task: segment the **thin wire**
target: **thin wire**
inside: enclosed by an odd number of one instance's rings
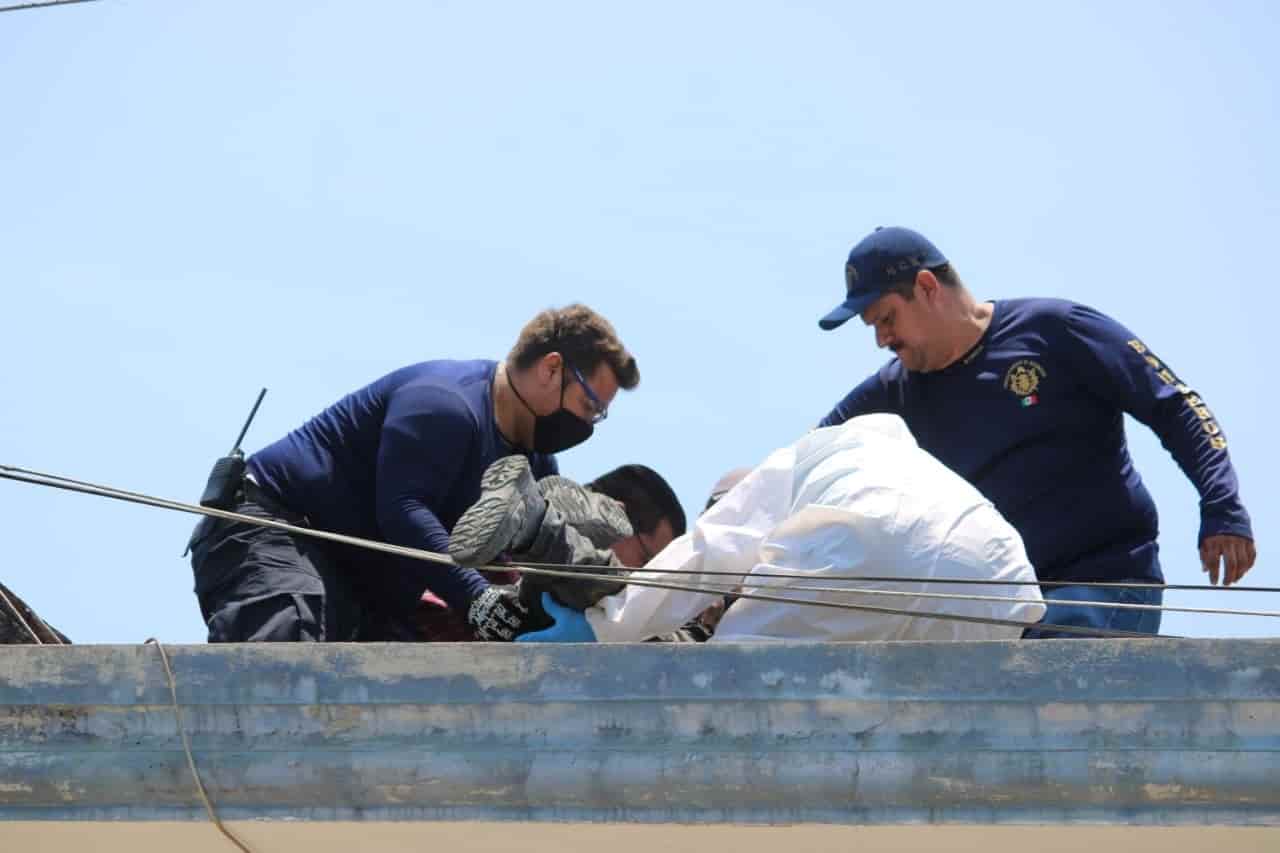
[[[91,2],[96,2],[96,0],[41,0],[38,2],[30,2],[5,6],[0,6],[0,12],[8,12],[35,9],[47,7],[66,5]]]
[[[791,598],[754,593],[736,592],[736,587],[704,587],[649,581],[624,576],[544,569],[536,569],[530,573],[577,579],[624,582],[628,585],[713,594],[734,594],[737,598],[788,604],[796,604],[873,613],[1016,627],[1024,629],[1037,628],[1095,638],[1129,638],[1154,639],[1152,634],[1111,629],[1095,629],[1076,626],[1027,622],[989,617],[978,617],[932,611],[915,611],[838,602]],[[517,563],[505,568],[523,571],[525,566]],[[1164,638],[1180,638],[1176,635],[1159,635]]]
[[[851,575],[822,575],[824,580],[841,582],[968,585],[987,586],[1042,587],[1077,586],[1090,588],[1145,589],[1191,591],[1280,593],[1280,587],[1234,585],[1229,587],[1200,584],[1169,584],[1137,582],[1034,581],[904,576]],[[14,466],[0,465],[0,472],[12,472],[36,479],[13,477],[9,479],[57,488],[54,482],[72,484],[86,489],[114,493],[101,496],[111,497],[122,495],[132,497],[145,504],[192,513],[221,517],[290,530],[290,526],[200,506],[184,504],[118,488]],[[662,574],[718,576],[744,578],[743,572],[704,569],[698,570],[646,568],[642,571]],[[366,547],[370,544],[385,544],[306,528],[307,534],[323,538],[336,537],[336,541]],[[754,578],[791,579],[806,577],[803,573],[768,572],[752,571],[749,575]],[[534,569],[574,568],[571,564],[524,562],[522,566]],[[409,548],[417,553],[431,554],[441,564],[456,565],[450,556]],[[1242,610],[1241,615],[1257,615]],[[501,570],[502,565],[492,566]]]
[[[196,514],[207,515],[342,543],[444,565],[457,565],[447,555],[309,528],[298,527],[287,523],[153,497],[142,494],[12,466],[0,465],[0,477],[41,485]],[[845,603],[811,601],[741,593],[739,597],[783,603],[795,603],[890,614],[1028,627],[1037,624],[983,617],[963,617],[957,614],[935,614]],[[601,580],[619,580],[616,575],[594,575],[577,571],[564,572],[530,566],[530,573],[564,577]],[[627,578],[627,584],[699,592],[706,589],[695,586],[654,583]],[[1071,630],[1071,626],[1055,626],[1055,630],[1092,636],[1103,636],[1099,631],[1086,628]],[[1135,632],[1121,632],[1114,636],[1148,636]],[[716,588],[715,593],[733,592]],[[919,594],[925,598],[931,594]]]
[[[904,576],[824,575],[824,580],[843,582],[871,582],[953,584],[962,585],[1031,587],[1077,586],[1091,588],[1150,589],[1191,591],[1280,593],[1280,587],[1252,586],[1220,586],[1189,584],[1163,584],[1140,582],[1123,583],[1119,582],[1035,581],[930,578]],[[144,502],[160,500],[144,494],[18,467],[0,465],[0,471],[10,471],[36,477],[129,496]],[[1236,615],[1278,616],[1278,612],[1166,607],[1151,605],[1130,605],[1106,602],[1074,602],[1086,606],[1146,609],[1164,609],[1177,612]],[[642,571],[664,574],[721,576],[743,578],[742,572],[711,570],[655,569],[646,568]],[[792,579],[806,577],[802,574],[752,571],[751,578]],[[563,568],[566,564],[531,562],[520,564],[525,567],[554,569]],[[454,565],[452,559],[444,555],[434,554],[443,564]],[[878,594],[870,590],[856,590],[868,594]],[[838,591],[819,588],[812,591]],[[932,594],[920,593],[926,597]]]
[[[879,583],[920,583],[989,586],[1046,587],[1077,586],[1091,588],[1147,589],[1191,591],[1280,593],[1280,587],[1254,586],[1216,586],[1204,584],[1166,584],[1147,582],[1028,581],[1010,580],[905,576],[848,575],[822,575],[824,580],[846,582]],[[662,569],[645,567],[643,571],[664,574],[699,575],[737,577],[744,577],[744,573],[737,571],[712,570]],[[791,579],[805,577],[809,573],[756,572],[752,571],[749,577],[758,578]],[[521,564],[533,567],[554,567],[560,564],[534,562]]]
[[[281,521],[245,515],[231,511],[180,502],[64,477],[6,465],[0,465],[0,478],[156,507],[270,528],[292,533],[449,566],[457,565],[450,556],[421,549],[410,548],[312,528],[301,527]],[[496,569],[506,568],[502,566],[492,566]]]
[[[12,472],[24,475],[31,478],[71,484],[91,489],[113,492],[143,501],[166,500],[153,497],[144,493],[130,491],[54,474],[49,474],[29,469],[13,466],[0,465],[0,472]],[[34,480],[12,478],[24,482],[34,482]]]
[[[923,583],[992,586],[1040,587],[1077,586],[1091,588],[1149,589],[1191,591],[1280,593],[1280,587],[1234,585],[1229,587],[1200,584],[1165,584],[1145,582],[1030,581],[960,578],[933,578],[905,576],[841,575],[823,575],[824,580],[844,582],[858,582]],[[61,482],[133,497],[145,502],[163,500],[145,494],[19,467],[0,465],[0,471],[9,471],[47,480]],[[743,573],[734,571],[669,569],[645,568],[644,571],[665,574],[722,576],[741,578]],[[798,573],[760,572],[752,571],[751,578],[793,579],[806,576]],[[520,565],[532,568],[562,568],[567,564],[528,562]],[[208,507],[192,507],[182,511],[208,513]],[[441,560],[453,566],[452,559],[444,555],[434,554]],[[1245,616],[1254,614],[1242,612]]]
[[[10,466],[0,465],[0,478],[195,514],[215,517],[341,543],[437,564],[457,566],[451,557],[433,552],[309,528],[238,513],[158,498]],[[799,604],[874,613],[1029,628],[1041,625],[1013,620],[905,610],[839,602],[824,602],[739,592],[739,598],[789,604]],[[1121,637],[1148,638],[1152,635],[1135,632],[1083,628],[1065,625],[1054,625],[1052,630],[1094,637]],[[588,580],[620,581],[619,576],[578,571],[562,571],[544,568],[528,568],[529,574]],[[707,592],[706,588],[625,578],[627,584],[682,591]],[[723,594],[734,590],[716,588],[711,594]],[[492,568],[510,570],[513,566],[492,566]]]
[[[37,644],[42,645],[46,644],[31,627],[23,617],[20,611],[13,603],[3,588],[0,588],[0,600],[2,598],[8,609]]]
[[[209,818],[218,830],[244,853],[253,853],[250,849],[223,824],[217,814],[204,786],[197,770],[176,692],[176,680],[173,673],[163,644],[156,638],[147,638],[144,644],[154,644],[159,651],[168,680],[177,726],[183,745],[189,769]]]
[[[921,592],[796,585],[787,585],[779,588],[790,590],[881,596],[991,602],[1014,602],[1022,600],[1011,596],[990,596],[967,594]],[[1176,612],[1206,614],[1280,617],[1280,611],[1264,611],[1212,608],[1198,608],[1096,601],[1071,601],[1071,606],[1078,606],[1147,611]],[[744,576],[742,586],[756,588],[771,586],[749,583],[756,575],[752,573]]]

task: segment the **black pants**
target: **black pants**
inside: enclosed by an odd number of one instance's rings
[[[356,639],[360,611],[343,578],[342,564],[346,555],[342,545],[241,522],[204,518],[197,527],[191,542],[195,589],[208,631],[208,642],[250,642],[347,641]],[[234,512],[305,526],[305,520],[267,501],[248,483],[249,492],[238,494]]]

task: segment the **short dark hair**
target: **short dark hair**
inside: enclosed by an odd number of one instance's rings
[[[676,495],[669,484],[654,470],[644,465],[628,464],[614,469],[586,484],[587,488],[617,500],[624,505],[628,518],[636,533],[652,533],[664,517],[670,523],[674,536],[681,536],[686,532],[687,524],[685,514]]]
[[[573,304],[563,308],[543,310],[525,325],[508,357],[508,364],[517,369],[526,369],[548,353],[557,352],[571,365],[589,377],[602,362],[608,364],[622,389],[631,390],[637,386],[640,378],[635,358],[625,348],[607,319],[583,304]]]
[[[953,267],[949,262],[935,267],[928,268],[943,285],[949,287],[960,287],[963,283]],[[915,276],[895,282],[888,287],[883,293],[896,293],[908,301],[914,300]]]

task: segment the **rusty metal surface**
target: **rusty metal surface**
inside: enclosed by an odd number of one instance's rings
[[[1280,640],[1064,641],[1008,643],[726,646],[676,645],[174,646],[171,655],[198,765],[220,812],[230,818],[329,820],[574,820],[726,822],[1102,822],[1232,824],[1280,824]],[[0,819],[179,820],[204,818],[187,770],[158,653],[148,646],[7,647],[0,659]]]

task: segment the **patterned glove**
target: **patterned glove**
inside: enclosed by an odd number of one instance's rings
[[[467,620],[477,640],[486,641],[511,641],[526,628],[526,623],[529,617],[529,609],[521,602],[517,591],[490,586],[472,602],[468,612]]]

